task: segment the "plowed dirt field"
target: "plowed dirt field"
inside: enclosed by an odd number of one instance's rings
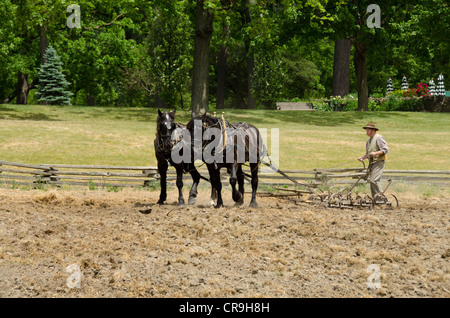
[[[224,191],[225,208],[215,209],[208,205],[209,191],[202,190],[195,206],[176,207],[176,189],[168,193],[168,203],[162,206],[156,205],[159,191],[125,190],[117,192],[77,190],[52,190],[48,191],[0,189],[0,297],[276,297],[450,297],[450,199],[441,197],[419,197],[409,194],[398,195],[401,207],[391,210],[379,206],[375,210],[359,209],[333,209],[306,204],[298,205],[282,199],[270,198],[258,198],[259,208],[248,208],[248,196],[243,207],[235,207],[229,190]]]

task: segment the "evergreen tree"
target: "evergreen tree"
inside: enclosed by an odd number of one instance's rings
[[[62,72],[62,63],[55,49],[50,45],[47,49],[43,58],[44,62],[41,66],[38,73],[39,81],[38,88],[36,94],[39,101],[45,104],[56,105],[70,105],[71,101],[70,99],[73,94],[66,89],[70,83],[65,78],[65,76]]]

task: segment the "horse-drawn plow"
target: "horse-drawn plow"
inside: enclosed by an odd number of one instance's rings
[[[264,197],[276,197],[281,199],[288,200],[296,204],[312,204],[332,208],[366,208],[371,209],[377,206],[385,206],[391,209],[400,206],[397,197],[393,194],[377,193],[373,198],[371,195],[364,192],[353,192],[348,187],[340,188],[333,186],[327,190],[323,190],[319,188],[311,189],[297,189],[276,187],[272,192],[262,192],[257,195]],[[390,179],[388,186],[393,182]]]
[[[321,184],[308,184],[296,182],[293,178],[289,177],[283,172],[282,175],[294,182],[294,186],[274,187],[270,191],[260,192],[258,195],[262,197],[274,197],[290,201],[296,204],[312,204],[332,208],[338,208],[342,209],[347,208],[351,209],[356,208],[363,208],[372,209],[376,206],[384,206],[390,209],[397,208],[399,204],[397,197],[393,194],[385,194],[392,182],[390,178],[383,192],[377,193],[373,196],[361,190],[362,180],[366,181],[368,176],[367,170],[364,165],[364,168],[355,170],[355,173],[346,175],[358,179],[350,186],[329,185],[326,181]],[[321,171],[320,174],[324,174],[322,169],[315,169]]]

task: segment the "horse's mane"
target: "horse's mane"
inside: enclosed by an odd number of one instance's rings
[[[207,113],[206,113],[196,116],[192,116],[192,118],[185,127],[189,130],[193,130],[194,121],[199,119],[202,123],[203,128],[217,127],[218,128],[223,129],[223,127],[232,127],[232,125],[226,120],[222,117],[222,118],[214,116],[212,116]]]

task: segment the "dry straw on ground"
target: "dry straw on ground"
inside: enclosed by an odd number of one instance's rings
[[[381,208],[371,211],[364,209],[344,210],[323,208],[310,205],[298,205],[274,198],[259,198],[259,209],[248,209],[248,197],[244,207],[233,207],[230,192],[225,191],[225,208],[215,209],[208,206],[208,190],[201,191],[196,206],[176,207],[176,190],[169,191],[169,204],[162,206],[155,205],[159,192],[125,190],[117,192],[69,190],[31,191],[0,189],[0,297],[450,297],[449,237],[450,221],[448,206],[450,199],[437,196],[421,197],[406,193],[399,195],[401,207],[395,210]],[[366,270],[370,264],[378,265],[381,288],[368,289],[371,273]],[[70,287],[71,272],[66,269],[74,263],[80,274],[79,287]]]

